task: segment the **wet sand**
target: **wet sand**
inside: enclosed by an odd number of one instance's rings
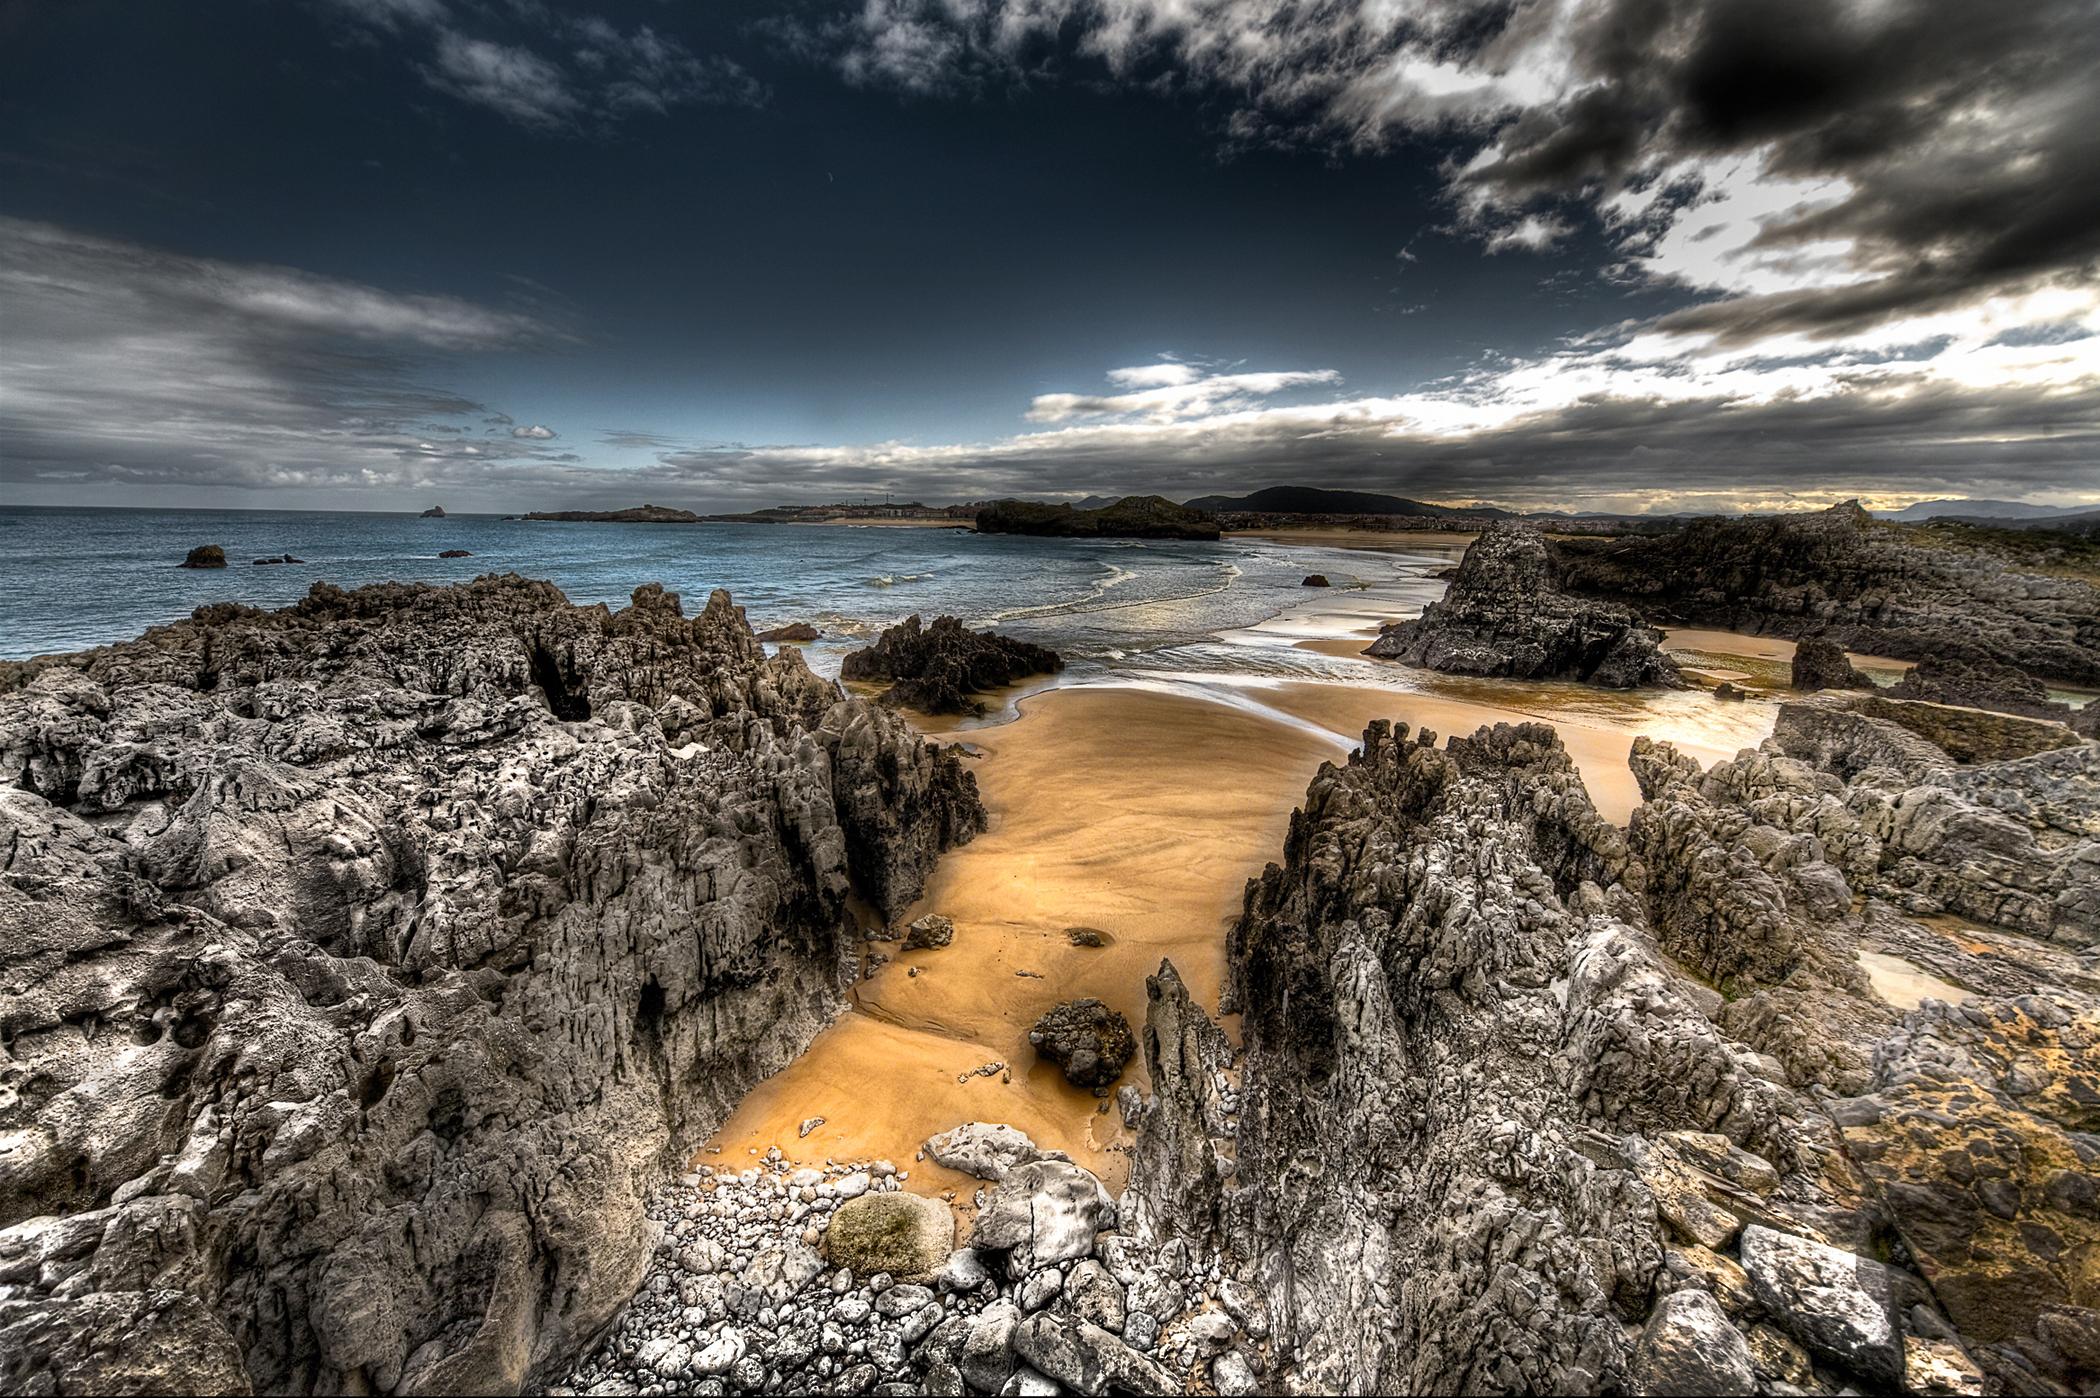
[[[1023,701],[1020,721],[967,734],[985,756],[975,769],[994,827],[944,858],[925,897],[899,921],[936,911],[955,920],[955,940],[948,948],[900,953],[892,943],[874,948],[895,958],[857,989],[854,1007],[795,1063],[749,1095],[716,1139],[726,1162],[775,1145],[797,1160],[887,1158],[906,1166],[925,1137],[969,1120],[1009,1121],[1043,1145],[1065,1150],[1118,1188],[1125,1174],[1120,1116],[1037,1060],[1025,1037],[1039,1015],[1064,999],[1095,995],[1142,1024],[1145,977],[1170,957],[1198,1000],[1215,1007],[1222,973],[1224,932],[1238,911],[1244,880],[1279,852],[1290,814],[1320,761],[1339,754],[1338,744],[1274,720],[1199,699],[1127,687],[1053,689]],[[930,1192],[976,1184],[926,1163],[913,1165],[912,1186]],[[1103,948],[1074,947],[1064,932],[1071,925],[1103,929],[1114,939]],[[955,1079],[990,1061],[1008,1064],[1007,1074]],[[828,1119],[805,1139],[797,1135],[800,1121],[818,1115]],[[1144,1086],[1141,1062],[1123,1080]]]

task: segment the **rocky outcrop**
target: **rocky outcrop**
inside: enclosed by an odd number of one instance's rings
[[[1617,689],[1646,685],[1681,686],[1676,666],[1661,650],[1661,634],[1623,607],[1575,598],[1560,589],[1553,553],[1541,535],[1527,525],[1501,521],[1489,527],[1469,547],[1443,599],[1430,604],[1419,619],[1390,624],[1364,653],[1447,673],[1528,679],[1566,679]]]
[[[810,623],[797,622],[759,632],[756,638],[762,642],[802,644],[818,640],[821,636],[820,630]]]
[[[1113,1084],[1136,1053],[1136,1041],[1126,1017],[1097,999],[1083,998],[1061,1004],[1044,1014],[1029,1031],[1028,1040],[1042,1058],[1057,1065],[1068,1081],[1079,1087],[1102,1089]]]
[[[455,548],[440,551],[438,557],[442,559],[454,559],[472,557],[472,553],[468,550]]]
[[[683,509],[645,504],[640,506],[598,511],[586,510],[538,511],[526,513],[518,518],[529,521],[693,524],[706,522],[703,516]]]
[[[1873,521],[1856,501],[1816,513],[1696,520],[1668,533],[1601,539],[1559,539],[1552,546],[1567,590],[1632,606],[1651,620],[1797,638],[1822,635],[1852,651],[1917,660],[1929,657],[2005,663],[2036,677],[2076,684],[2100,684],[2100,588],[2087,581],[2024,570],[2018,558],[1984,549],[1949,546],[1927,529]]]
[[[131,642],[41,665],[0,706],[0,1321],[14,1353],[90,1356],[48,1379],[57,1391],[96,1387],[181,1349],[195,1365],[170,1386],[238,1387],[209,1366],[231,1351],[257,1391],[510,1391],[560,1368],[625,1305],[651,1256],[644,1189],[716,1126],[743,1090],[786,1062],[837,1011],[857,958],[856,892],[886,916],[915,898],[939,850],[983,825],[972,778],[891,715],[838,694],[790,654],[768,660],[725,593],[688,619],[673,594],[645,586],[622,611],[572,606],[550,585],[494,575],[460,587],[316,588],[282,613],[219,605]]]
[[[434,505],[421,512],[420,518],[446,518],[446,512],[442,506]]]
[[[924,628],[916,614],[883,632],[874,645],[847,654],[841,665],[842,679],[890,683],[879,700],[929,713],[979,713],[984,707],[973,695],[1014,683],[1034,675],[1061,671],[1065,663],[1056,652],[986,631],[971,631],[955,617],[940,617]]]
[[[1267,1331],[1256,1374],[1219,1373],[1260,1391],[1439,1392],[2065,1391],[2091,1385],[2100,1315],[2072,1275],[2093,1250],[2091,1121],[2095,984],[2076,958],[2003,932],[1936,929],[1903,916],[1944,906],[1922,888],[1959,889],[2000,928],[2085,908],[2093,813],[2085,747],[1968,764],[1846,695],[1785,704],[1773,740],[1707,771],[1662,743],[1638,742],[1632,760],[1646,799],[1626,832],[1599,818],[1550,728],[1496,727],[1446,745],[1377,723],[1345,765],[1322,767],[1293,821],[1282,860],[1251,885],[1228,948],[1227,1012],[1242,1016],[1238,1058],[1164,968],[1154,980],[1144,1042],[1155,1095],[1123,1094],[1135,1139],[1124,1221],[1149,1239],[1218,1253],[1229,1276],[1259,1288]],[[1867,953],[1957,979],[1919,1002],[1868,974]]]
[[[1071,537],[1121,537],[1199,540],[1218,540],[1222,535],[1214,518],[1158,496],[1131,496],[1099,509],[1080,509],[1067,504],[1049,504],[1009,499],[995,501],[978,509],[974,524],[978,533]]]
[[[1875,682],[1855,667],[1843,646],[1828,638],[1817,636],[1804,639],[1797,644],[1790,668],[1790,682],[1793,689],[1806,693],[1827,690],[1874,690]]]
[[[214,544],[194,547],[188,553],[179,567],[187,569],[221,569],[227,566],[226,557],[222,546]]]
[[[2069,704],[2051,700],[2045,685],[2019,669],[1987,659],[1965,660],[1929,654],[1909,670],[1888,692],[1892,698],[1971,707],[2020,716],[2068,722],[2074,711]]]

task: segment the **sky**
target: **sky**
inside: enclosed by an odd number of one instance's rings
[[[883,497],[931,502],[1158,492],[1177,498],[1300,483],[1545,509],[1728,510],[1967,496],[2100,504],[2100,10],[2100,0],[643,0],[191,0],[0,0],[0,497],[20,503],[494,511],[657,502],[712,510]]]

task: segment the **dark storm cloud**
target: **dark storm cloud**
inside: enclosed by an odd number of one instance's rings
[[[448,460],[479,471],[533,460],[553,430],[534,426],[489,442],[466,429],[489,419],[488,408],[422,380],[420,371],[433,356],[518,349],[562,340],[561,332],[531,317],[446,296],[406,295],[286,268],[186,257],[37,223],[0,221],[0,481],[70,480],[235,486],[408,484]]]
[[[1315,0],[872,0],[817,33],[847,77],[930,93],[1000,75],[1033,80],[1090,61],[1131,82],[1157,82],[1160,71],[1228,93],[1240,105],[1225,126],[1238,135],[1308,134],[1362,146],[1418,135],[1458,141],[1448,186],[1466,221],[1492,244],[1509,245],[1513,225],[1528,229],[1520,246],[1546,246],[1570,210],[1664,179],[1680,181],[1664,212],[1713,187],[1703,162],[1754,154],[1771,180],[1845,182],[1840,196],[1765,220],[1762,248],[1849,240],[1851,283],[1742,295],[1678,318],[1675,327],[1737,336],[1793,329],[1829,335],[2043,283],[2093,280],[2100,244],[2100,15],[2090,0],[1439,0],[1408,7],[1358,6]]]

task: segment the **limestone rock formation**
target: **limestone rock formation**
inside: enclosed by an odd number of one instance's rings
[[[1032,675],[1062,671],[1064,662],[1056,652],[989,632],[970,631],[954,617],[941,617],[925,628],[916,614],[883,632],[874,645],[847,654],[841,665],[842,679],[891,682],[880,696],[880,700],[930,713],[977,713],[984,708],[972,695],[1016,682]]]
[[[1135,1140],[1123,1222],[1156,1243],[1210,1255],[1260,1297],[1261,1350],[1219,1367],[1219,1387],[1362,1392],[2084,1391],[2100,1376],[2100,1316],[2080,1270],[2095,1251],[2092,1125],[2100,1008],[2089,966],[2026,933],[2087,945],[2099,816],[2091,745],[2017,755],[1955,754],[1922,736],[1936,721],[1878,717],[1878,697],[1830,695],[1784,704],[1772,740],[1712,769],[1646,740],[1632,754],[1646,800],[1624,832],[1599,817],[1550,728],[1500,726],[1445,745],[1376,723],[1346,764],[1322,767],[1293,821],[1282,858],[1251,885],[1228,947],[1227,1012],[1242,1016],[1238,1057],[1164,967],[1154,981],[1144,1038],[1154,1097],[1123,1096]],[[1872,974],[1866,957],[1913,970],[1931,988],[1918,998]],[[1907,918],[1954,904],[1989,927],[1944,928]]]
[[[1909,670],[1888,693],[1891,698],[1965,706],[2028,717],[2069,721],[2074,711],[2070,705],[2050,699],[2047,688],[2037,679],[2014,667],[1986,659],[1965,660],[1929,654]]]
[[[1481,534],[1467,550],[1444,598],[1429,605],[1419,619],[1393,623],[1365,653],[1448,673],[1529,679],[1568,679],[1619,689],[1645,685],[1682,686],[1675,663],[1660,650],[1661,635],[1624,607],[1575,598],[1561,590],[1552,550],[1530,525],[1499,521]]]
[[[2041,679],[2100,685],[2100,585],[2031,571],[1987,550],[1948,546],[1908,526],[1874,521],[1856,501],[1819,512],[1766,517],[1700,519],[1663,534],[1556,541],[1552,547],[1567,591],[1630,605],[1652,620],[1798,638],[1821,635],[1853,651],[1917,660],[1930,656],[2002,662]]]
[[[0,703],[0,1313],[9,1353],[47,1355],[56,1392],[99,1387],[166,1364],[170,1387],[230,1388],[229,1353],[257,1391],[511,1391],[562,1366],[626,1304],[650,1257],[643,1193],[761,1077],[786,1063],[837,1010],[855,969],[854,892],[885,913],[915,898],[939,850],[983,825],[972,777],[888,713],[839,696],[791,655],[768,660],[725,593],[688,619],[674,594],[644,586],[625,610],[571,606],[551,585],[492,575],[460,587],[326,587],[280,613],[219,604],[130,642],[26,668]]]
[[[1790,681],[1792,688],[1803,693],[1836,689],[1873,690],[1876,683],[1854,666],[1843,646],[1825,637],[1816,636],[1803,639],[1797,644],[1791,664]]]
[[[1070,1083],[1081,1087],[1104,1088],[1113,1084],[1136,1053],[1136,1041],[1125,1017],[1098,999],[1085,998],[1062,1003],[1043,1015],[1028,1033],[1029,1041],[1041,1057],[1056,1064]]]

